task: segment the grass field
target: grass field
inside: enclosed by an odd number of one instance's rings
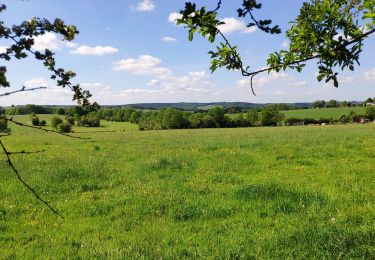
[[[366,107],[339,107],[337,108],[328,108],[316,109],[312,109],[294,110],[282,111],[288,119],[292,117],[297,118],[314,118],[312,119],[328,118],[339,119],[339,117],[343,114],[348,115],[352,111],[356,112],[358,114],[365,114]]]
[[[26,180],[64,215],[64,220],[53,214],[27,192],[9,169],[2,154],[0,165],[0,259],[32,259],[143,258],[209,258],[318,259],[375,258],[375,181],[375,124],[354,125],[265,128],[152,131],[135,131],[137,125],[103,122],[103,128],[83,130],[116,130],[120,132],[87,133],[79,135],[93,138],[89,140],[78,140],[30,129],[24,131],[12,125],[13,135],[2,139],[11,151],[46,149],[46,152],[29,155],[13,155],[14,163]]]

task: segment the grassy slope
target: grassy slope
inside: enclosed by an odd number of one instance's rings
[[[358,114],[365,114],[366,107],[340,107],[338,108],[334,108],[312,109],[305,109],[291,110],[281,111],[286,117],[287,118],[292,118],[290,117],[299,118],[314,118],[312,119],[328,118],[339,119],[339,118],[342,114],[349,115],[350,111],[354,111]],[[237,114],[227,114],[230,118],[234,118]]]
[[[21,132],[18,127],[12,127],[15,134],[2,140],[14,151],[47,149],[46,153],[13,156],[14,162],[26,179],[66,217],[62,220],[52,214],[24,189],[9,170],[4,160],[0,160],[0,239],[1,257],[32,258],[43,256],[47,258],[104,257],[125,258],[141,256],[148,258],[214,257],[233,258],[237,256],[269,258],[336,258],[357,257],[374,258],[375,221],[374,146],[374,125],[355,125],[316,127],[226,129],[160,131],[140,132],[131,130],[129,124],[110,123],[105,129],[129,129],[124,132],[84,134],[94,139],[88,141],[76,140],[32,130]]]
[[[283,111],[283,112],[287,118],[293,117],[300,118],[311,118],[315,119],[324,118],[328,118],[339,119],[339,118],[342,114],[349,115],[350,111],[354,111],[358,114],[364,114],[366,109],[365,107],[340,107],[338,108],[333,108],[313,109],[295,110]]]

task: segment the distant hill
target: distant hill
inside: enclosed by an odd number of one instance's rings
[[[273,103],[262,104],[242,102],[220,102],[198,103],[192,103],[183,102],[179,103],[144,103],[132,104],[117,106],[107,106],[110,107],[129,107],[137,109],[143,109],[156,110],[164,108],[171,108],[189,111],[207,110],[213,107],[219,106],[223,108],[230,108],[234,107],[243,109],[260,108],[271,104]],[[289,105],[298,107],[311,108],[312,103],[286,103]]]

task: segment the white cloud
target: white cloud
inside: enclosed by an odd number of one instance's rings
[[[225,18],[220,20],[226,24],[219,25],[218,28],[223,34],[228,34],[239,31],[243,33],[251,33],[256,31],[256,27],[247,27],[244,22],[243,20],[231,17],[229,18]]]
[[[144,0],[140,2],[135,6],[131,6],[131,9],[135,11],[143,12],[152,11],[154,10],[156,6],[154,4],[151,0]]]
[[[136,59],[131,58],[129,59],[125,59],[115,62],[113,66],[113,70],[116,71],[129,71],[135,74],[144,75],[157,75],[161,77],[166,76],[170,74],[170,70],[161,66],[161,60],[157,58],[153,57],[149,55],[141,55]]]
[[[176,42],[177,40],[177,39],[172,37],[166,36],[162,38],[162,41],[169,42]]]
[[[8,46],[0,46],[0,54],[3,53],[5,53],[7,50]]]
[[[255,76],[253,80],[253,86],[256,87],[262,87],[268,85],[272,83],[278,83],[281,81],[288,81],[293,80],[293,77],[285,73],[281,72],[278,73],[274,72],[273,73],[262,76]],[[249,78],[246,78],[239,80],[235,84],[239,87],[246,86],[250,86],[250,80]]]
[[[44,51],[45,49],[54,50],[60,49],[59,45],[60,43],[55,33],[48,32],[43,35],[37,36],[33,38],[34,40],[34,44],[32,48],[33,49],[37,51]]]
[[[29,87],[46,87],[51,83],[49,82],[44,78],[42,77],[38,78],[35,78],[28,80],[23,83],[24,86]]]
[[[71,42],[66,42],[66,46],[70,48],[77,48],[79,45],[77,43]]]
[[[374,68],[370,70],[365,72],[364,74],[364,78],[368,81],[375,81],[375,68]]]
[[[175,95],[179,94],[184,95],[188,93],[193,93],[203,95],[212,92],[209,88],[213,85],[207,80],[209,76],[205,71],[192,71],[187,73],[186,75],[178,76],[173,75],[170,69],[163,67],[160,59],[147,55],[141,55],[135,59],[125,59],[114,63],[113,70],[118,71],[128,71],[137,75],[150,75],[156,77],[148,81],[147,85],[157,88],[155,91],[160,91],[157,93],[164,93],[167,95]]]
[[[181,19],[182,18],[182,14],[175,12],[171,13],[170,12],[168,19],[168,21],[172,23],[177,24],[177,19]]]
[[[149,86],[154,86],[159,84],[161,82],[159,80],[153,79],[151,80],[146,84]]]
[[[74,50],[70,51],[71,54],[84,55],[101,56],[105,55],[114,54],[118,52],[118,49],[115,48],[111,46],[97,46],[91,47],[86,45],[82,45],[80,46]]]

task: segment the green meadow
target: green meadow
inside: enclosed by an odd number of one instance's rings
[[[76,136],[92,138],[88,140],[74,139],[51,133],[10,125],[13,135],[1,138],[11,152],[46,150],[31,155],[20,154],[12,155],[13,162],[26,181],[65,216],[60,218],[38,201],[22,186],[8,166],[4,155],[0,154],[0,259],[81,259],[96,258],[131,259],[179,258],[264,259],[347,259],[352,258],[375,259],[375,124],[360,125],[356,124],[320,126],[149,131],[138,131],[138,125],[102,121],[101,128],[74,128]],[[28,116],[15,116],[19,120],[28,121]],[[49,122],[50,116],[39,116]]]
[[[292,110],[282,111],[283,114],[288,118],[310,118],[314,119],[327,118],[339,119],[340,116],[344,114],[345,115],[349,115],[350,112],[353,111],[358,114],[365,114],[366,108],[367,107],[339,107],[335,108],[330,108],[310,109],[306,109]]]
[[[341,115],[345,115],[348,116],[351,111],[353,111],[357,114],[365,114],[366,108],[367,107],[338,107],[336,108],[321,108],[317,109],[313,108],[309,109],[285,110],[280,112],[284,114],[286,118],[310,118],[318,120],[321,118],[334,119],[339,119]],[[234,118],[234,117],[239,114],[227,114],[230,118]]]

